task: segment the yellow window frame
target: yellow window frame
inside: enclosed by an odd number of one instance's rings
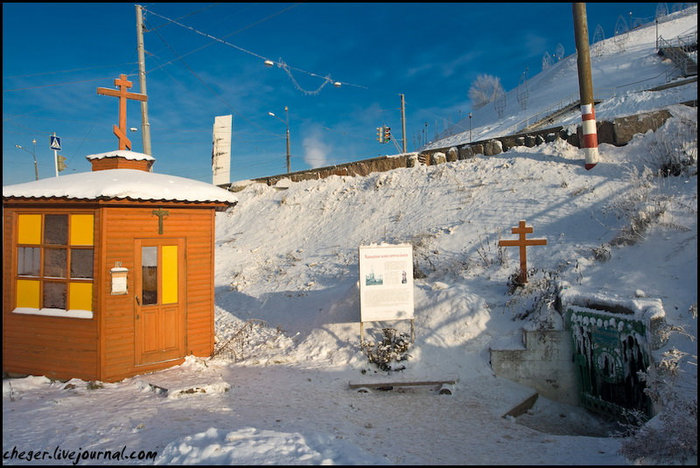
[[[17,242],[16,247],[34,247],[40,249],[40,272],[38,278],[34,277],[30,278],[18,275],[15,267],[16,289],[15,303],[17,308],[42,310],[43,285],[47,277],[44,276],[44,257],[47,246],[44,242],[43,236],[44,216],[49,213],[19,213],[17,217]],[[59,281],[66,284],[66,310],[93,311],[93,302],[94,278],[77,280],[70,276],[71,253],[77,246],[82,247],[93,246],[93,264],[94,262],[94,213],[73,213],[67,212],[68,218],[68,245],[62,246],[67,249],[66,268],[66,277]],[[50,280],[55,282],[56,278]]]

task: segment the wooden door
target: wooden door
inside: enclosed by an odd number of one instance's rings
[[[135,349],[136,365],[144,365],[182,358],[185,354],[185,303],[186,305],[184,239],[137,239],[135,243],[135,330]]]

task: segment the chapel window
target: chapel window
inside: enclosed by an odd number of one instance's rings
[[[16,307],[26,309],[50,309],[92,311],[92,303],[94,275],[94,214],[18,214],[17,233]]]

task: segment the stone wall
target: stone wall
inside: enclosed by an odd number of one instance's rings
[[[365,176],[374,172],[381,172],[399,168],[413,167],[418,164],[431,165],[469,159],[479,155],[492,156],[518,146],[533,147],[559,139],[564,140],[573,146],[580,147],[581,135],[581,126],[577,125],[576,132],[570,133],[565,127],[560,126],[461,145],[434,149],[418,153],[410,153],[380,157],[291,173],[253,179],[257,182],[275,185],[278,181],[286,178],[294,182],[313,179],[321,179],[332,175],[345,176]],[[618,118],[613,121],[597,121],[598,142],[621,146],[626,145],[636,134],[658,129],[671,115],[668,109]],[[685,103],[689,105],[696,105],[696,103]],[[235,191],[235,187],[226,187]]]
[[[268,185],[274,185],[280,180],[285,178],[295,182],[306,180],[312,180],[325,178],[333,175],[342,176],[365,176],[374,172],[382,172],[398,168],[402,168],[411,167],[416,164],[418,153],[408,153],[392,156],[386,156],[324,167],[273,176],[254,179],[255,182],[265,183]]]
[[[471,158],[478,155],[492,156],[518,146],[533,147],[559,139],[564,140],[573,146],[580,147],[581,136],[581,126],[578,125],[575,133],[569,133],[566,127],[558,126],[531,132],[506,136],[484,141],[479,141],[454,147],[437,148],[422,153],[418,156],[428,164],[434,164],[433,155],[456,153],[460,160]],[[617,146],[625,146],[635,134],[644,133],[650,130],[655,131],[672,115],[666,110],[651,112],[618,118],[613,121],[596,121],[597,128],[598,144],[605,143]]]

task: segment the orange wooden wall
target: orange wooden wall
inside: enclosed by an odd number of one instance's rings
[[[102,300],[101,331],[102,380],[111,381],[118,380],[131,375],[173,365],[167,363],[135,368],[135,346],[134,297],[135,239],[152,239],[185,238],[186,306],[186,355],[211,356],[214,344],[214,209],[191,209],[175,208],[165,205],[159,205],[170,212],[163,222],[163,234],[158,234],[158,218],[152,214],[156,205],[145,208],[130,208],[112,207],[103,209],[102,225],[105,241],[102,263],[106,273],[118,262],[124,267],[129,269],[128,283],[129,295],[116,296],[110,295],[111,279],[105,276],[97,289]]]
[[[16,212],[77,212],[81,209],[51,207],[17,208],[5,206],[3,221],[3,370],[7,372],[40,375],[56,378],[76,377],[86,380],[116,381],[131,376],[171,366],[182,361],[161,363],[148,366],[135,366],[134,282],[135,254],[135,239],[185,238],[185,302],[186,310],[185,355],[211,356],[214,345],[214,234],[215,212],[213,205],[196,205],[185,207],[181,204],[144,202],[140,206],[121,202],[86,211],[95,214],[95,247],[93,320],[14,314],[14,273],[16,269]],[[127,295],[111,295],[111,269],[117,262],[129,269]],[[164,234],[158,234],[158,218],[151,213],[156,208],[168,209],[169,214],[164,220]]]
[[[5,209],[3,222],[3,371],[8,372],[45,375],[50,378],[64,378],[68,376],[89,380],[95,379],[98,373],[98,329],[96,320],[17,314],[12,313],[14,306],[14,280],[17,269],[15,247],[17,236],[16,209]],[[93,210],[52,208],[48,212],[52,214],[69,213],[89,213],[95,215],[95,222],[99,223],[99,213]],[[47,212],[46,208],[22,208],[18,213],[38,213]],[[99,232],[95,232],[95,257],[99,249]],[[100,273],[99,269],[94,269],[95,283]],[[93,297],[93,311],[96,303]]]

